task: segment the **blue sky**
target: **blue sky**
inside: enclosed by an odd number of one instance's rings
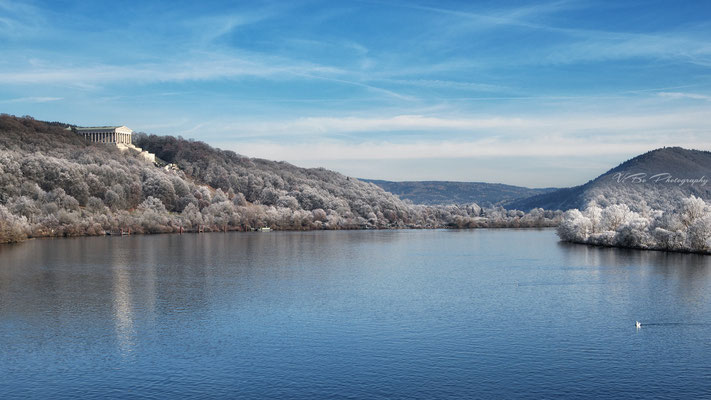
[[[711,151],[711,2],[599,1],[508,2],[504,1],[292,1],[288,2],[0,1],[0,112],[85,125],[125,124],[134,130],[193,138],[247,155],[288,161],[301,166],[323,166],[357,177],[403,180],[431,179],[499,182],[536,187],[581,184],[626,159],[653,148],[677,145]]]

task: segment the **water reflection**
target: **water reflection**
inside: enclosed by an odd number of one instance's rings
[[[708,289],[711,284],[711,256],[658,251],[648,251],[629,249],[608,248],[559,242],[558,247],[562,253],[565,264],[572,267],[581,267],[593,271],[597,274],[604,273],[609,276],[616,276],[619,280],[633,285],[638,290],[645,290],[644,295],[653,298],[668,294],[690,314],[694,314],[699,308],[711,302],[711,296]],[[633,280],[641,280],[645,285],[636,284]]]
[[[476,231],[291,232],[109,237],[33,241],[16,246],[0,246],[0,385],[8,394],[31,393],[37,398],[108,397],[179,397],[312,398],[440,397],[467,398],[555,397],[561,393],[589,393],[592,398],[640,392],[640,397],[663,393],[668,397],[703,398],[708,373],[711,326],[711,257],[560,244],[553,231],[481,230]],[[642,329],[634,331],[635,320],[642,322]],[[681,371],[672,377],[662,371]]]
[[[122,354],[126,354],[130,353],[135,344],[134,342],[135,334],[133,319],[133,309],[130,278],[124,266],[114,264],[113,269],[114,273],[113,280],[114,284],[113,289],[113,298],[114,320],[117,340]]]
[[[594,266],[602,268],[609,267],[653,267],[652,272],[676,277],[687,282],[697,282],[708,278],[711,271],[711,257],[703,255],[656,251],[648,251],[631,249],[609,248],[586,245],[558,242],[558,247],[561,251],[567,264],[574,266]]]

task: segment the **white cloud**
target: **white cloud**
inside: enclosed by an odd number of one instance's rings
[[[543,50],[544,56],[538,51],[529,55],[528,62],[534,64],[563,64],[594,61],[602,61],[619,60],[635,58],[652,58],[677,61],[703,65],[708,65],[711,61],[711,49],[705,41],[692,35],[686,36],[675,33],[667,33],[663,35],[643,34],[567,29],[559,31],[570,36],[572,40],[565,44],[549,47]]]
[[[224,124],[220,141],[213,144],[248,156],[302,163],[317,160],[368,160],[445,159],[490,157],[597,157],[615,155],[633,155],[664,146],[674,146],[710,150],[707,138],[711,133],[707,118],[711,111],[703,109],[691,112],[645,115],[578,115],[511,118],[451,118],[416,115],[402,115],[380,118],[344,117],[324,117],[304,118],[286,121]],[[401,137],[390,135],[363,135],[364,140],[354,139],[354,135],[342,135],[349,132],[374,133],[399,130],[404,131],[422,131],[422,135]],[[213,125],[202,126],[200,131],[213,132]]]
[[[298,62],[277,57],[269,57],[246,53],[239,55],[227,55],[219,53],[201,53],[186,57],[166,60],[160,63],[149,63],[128,65],[91,64],[84,66],[68,65],[62,66],[52,62],[33,60],[30,65],[17,66],[11,70],[7,68],[0,73],[0,84],[26,85],[65,84],[84,86],[95,84],[105,84],[121,81],[137,83],[194,81],[228,78],[251,77],[269,77],[277,79],[287,79],[295,76],[302,77],[307,76],[317,77],[342,73],[338,69],[305,62]]]
[[[185,26],[193,33],[191,36],[201,43],[209,43],[242,27],[258,23],[273,16],[275,14],[273,9],[263,9],[249,12],[239,13],[230,13],[219,15],[211,15],[194,18],[190,18],[185,22]],[[170,20],[166,23],[174,23],[174,21]]]
[[[452,89],[472,91],[495,92],[509,91],[512,89],[502,86],[484,83],[468,82],[434,79],[382,79],[383,82],[401,85],[430,88],[447,89]]]
[[[445,136],[449,133],[481,133],[487,136],[505,134],[510,136],[523,137],[535,135],[561,135],[565,136],[586,135],[593,133],[597,136],[624,134],[628,135],[643,134],[656,134],[686,132],[710,132],[708,122],[709,108],[690,111],[634,115],[593,115],[589,114],[531,117],[532,116],[516,117],[505,116],[481,118],[472,117],[462,118],[416,115],[398,115],[390,117],[308,117],[278,121],[247,121],[215,122],[210,125],[211,130],[228,134],[234,137],[256,137],[268,135],[299,136],[326,136],[347,133],[365,133],[394,132],[398,131],[431,133],[431,136]]]
[[[337,142],[303,143],[289,144],[265,142],[249,143],[223,143],[220,147],[227,148],[248,156],[296,162],[314,160],[388,160],[411,159],[441,159],[487,157],[552,157],[597,156],[616,154],[639,154],[649,150],[665,146],[676,145],[688,148],[701,148],[703,143],[690,141],[670,142],[655,140],[644,140],[623,142],[619,141],[604,142],[581,139],[549,138],[514,141],[505,141],[493,139],[466,141],[424,141],[412,143],[372,142],[353,144]]]
[[[22,97],[20,98],[16,98],[3,101],[5,103],[42,103],[59,101],[64,99],[61,97]]]
[[[691,99],[698,100],[711,101],[711,96],[707,95],[691,93],[673,92],[660,92],[657,94],[661,97],[676,99]]]
[[[517,118],[498,118],[466,119],[431,117],[419,115],[400,115],[392,117],[376,118],[350,117],[311,117],[279,122],[264,122],[247,125],[241,124],[241,129],[266,133],[293,133],[316,134],[331,134],[349,132],[356,132],[407,131],[427,131],[440,129],[455,130],[471,130],[491,128],[510,128],[523,127],[527,124],[536,124],[531,121],[527,121]]]
[[[516,27],[533,31],[546,31],[567,39],[559,45],[534,47],[528,56],[520,52],[515,53],[513,59],[506,57],[500,60],[489,60],[493,63],[542,64],[561,64],[596,61],[620,60],[641,57],[649,58],[672,59],[705,66],[711,65],[711,50],[705,35],[695,31],[693,26],[687,26],[685,30],[679,30],[656,33],[644,33],[561,27],[543,22],[547,16],[559,15],[568,9],[590,7],[583,2],[558,1],[522,7],[482,12],[481,13],[432,7],[412,6],[415,8],[450,16],[444,29],[455,37],[461,37],[476,31]]]
[[[15,1],[0,0],[0,37],[4,36],[15,39],[20,38],[25,38],[33,35],[39,30],[46,25],[45,19],[39,10],[33,6],[21,2]]]

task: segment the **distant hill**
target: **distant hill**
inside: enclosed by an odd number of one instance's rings
[[[495,183],[473,182],[433,181],[408,181],[398,182],[379,180],[360,179],[372,183],[391,193],[398,195],[402,199],[409,200],[416,204],[432,205],[477,203],[482,206],[487,207],[506,203],[514,200],[550,192],[557,188],[536,189]]]
[[[678,147],[668,147],[654,150],[631,159],[623,163],[584,185],[562,189],[507,203],[506,207],[512,209],[528,210],[539,207],[547,209],[556,209],[565,210],[573,208],[584,208],[589,201],[596,200],[603,205],[607,203],[624,203],[635,209],[646,203],[651,207],[661,209],[672,209],[671,205],[675,203],[679,198],[693,195],[707,200],[711,198],[711,152],[685,149]]]

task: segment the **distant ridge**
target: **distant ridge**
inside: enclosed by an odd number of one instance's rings
[[[711,151],[691,150],[678,147],[666,147],[647,152],[622,163],[616,167],[583,185],[557,190],[510,202],[505,207],[512,209],[528,210],[539,207],[547,209],[556,209],[565,210],[573,208],[584,208],[586,204],[592,200],[605,198],[605,202],[613,202],[627,203],[631,208],[641,207],[645,204],[654,208],[667,209],[676,199],[693,195],[707,200],[711,200]]]
[[[360,180],[372,183],[391,193],[398,195],[401,199],[409,200],[416,204],[432,205],[476,203],[485,207],[499,205],[519,199],[550,192],[557,188],[534,189],[497,183],[473,182],[439,181],[404,181],[400,182],[366,179]]]

